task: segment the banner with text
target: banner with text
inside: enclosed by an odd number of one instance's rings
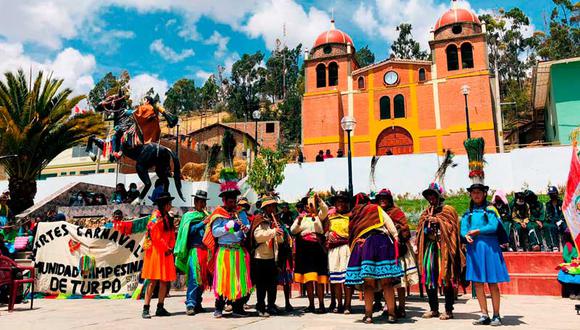
[[[132,294],[139,284],[139,278],[143,262],[143,253],[142,244],[145,236],[145,232],[136,233],[128,235],[110,228],[85,228],[65,222],[40,222],[38,227],[35,239],[34,253],[37,274],[36,291],[51,294],[92,295],[103,295]]]

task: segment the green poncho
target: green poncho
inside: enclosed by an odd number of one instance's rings
[[[184,214],[181,220],[174,250],[175,259],[176,267],[183,272],[187,274],[188,270],[188,266],[187,266],[189,255],[188,243],[189,231],[191,224],[196,224],[202,221],[207,217],[208,213],[204,211],[192,211]]]

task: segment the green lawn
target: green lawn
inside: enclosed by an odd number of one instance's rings
[[[428,206],[428,202],[424,198],[418,199],[398,198],[400,199],[395,200],[395,204],[399,206],[403,210],[407,216],[411,229],[415,229],[420,216],[424,209]],[[466,212],[469,207],[469,203],[470,199],[468,193],[446,197],[446,204],[454,207],[457,211],[460,217]],[[539,195],[539,200],[543,203],[547,202],[549,199],[547,195]],[[514,196],[508,196],[509,202]]]

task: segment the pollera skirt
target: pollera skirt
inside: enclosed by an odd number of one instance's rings
[[[473,244],[467,244],[466,269],[466,280],[479,283],[496,283],[509,282],[510,280],[508,273],[507,268],[497,237],[493,236],[480,235],[474,238]]]
[[[215,256],[216,258],[213,282],[213,290],[216,298],[221,297],[229,301],[234,301],[245,297],[251,293],[252,289],[252,283],[250,275],[250,255],[242,246],[219,246]]]
[[[352,251],[346,273],[346,285],[359,285],[363,284],[365,279],[373,279],[377,280],[384,279],[399,279],[404,273],[397,260],[396,249],[393,241],[390,237],[383,233],[373,233],[368,236],[363,244],[356,244]]]
[[[322,284],[326,284],[328,281],[328,258],[325,250],[323,246],[320,242],[313,242],[298,238],[296,242],[295,267],[294,272],[294,281],[298,283],[307,283],[313,281]]]

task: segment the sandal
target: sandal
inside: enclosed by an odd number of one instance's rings
[[[366,324],[371,324],[373,323],[372,316],[366,316],[366,314],[363,318],[362,322]]]
[[[439,317],[440,320],[446,320],[453,319],[454,317],[452,312],[446,312],[442,313]]]
[[[439,317],[439,312],[433,311],[427,311],[429,312],[425,312],[422,316],[422,318],[429,319],[435,317]]]
[[[388,315],[387,319],[387,323],[392,324],[397,323],[397,319],[396,316],[392,315]]]

